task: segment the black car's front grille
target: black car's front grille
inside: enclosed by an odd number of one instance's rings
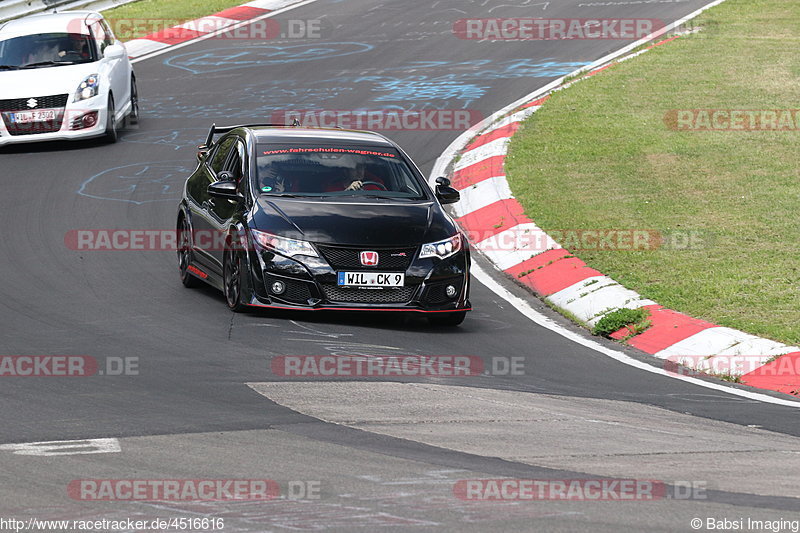
[[[63,121],[64,111],[68,98],[68,94],[28,98],[0,100],[0,112],[4,123],[10,135],[15,136],[57,132],[61,129]],[[56,109],[55,119],[51,121],[22,123],[12,121],[11,116],[12,112],[29,112],[44,109]]]
[[[311,284],[307,282],[265,275],[264,280],[265,286],[269,294],[279,299],[293,303],[307,305],[309,299],[313,298]],[[284,293],[275,296],[271,290],[271,285],[276,281],[282,281],[286,287]]]
[[[378,264],[365,267],[383,270],[405,271],[411,263],[416,253],[416,248],[377,248],[363,247],[359,248],[318,245],[318,249],[332,268],[336,270],[356,268],[361,269],[365,268],[360,258],[361,251],[373,251],[378,253]]]
[[[410,301],[415,291],[415,287],[388,288],[372,289],[344,288],[334,285],[326,285],[322,285],[326,300],[331,302],[342,303],[363,303],[386,304],[406,303]]]
[[[50,109],[65,108],[69,95],[63,94],[61,95],[44,96],[38,97],[0,100],[0,111],[28,111],[32,109]],[[36,105],[32,107],[29,104],[32,100],[36,100]]]

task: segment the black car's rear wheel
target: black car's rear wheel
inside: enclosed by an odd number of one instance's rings
[[[203,282],[189,272],[189,267],[191,263],[192,259],[190,232],[190,228],[187,220],[182,218],[179,226],[178,245],[179,270],[182,284],[188,288],[194,288],[200,286]]]
[[[466,316],[467,311],[459,311],[457,312],[433,314],[428,316],[428,319],[431,324],[437,326],[458,326],[463,322]]]
[[[242,294],[243,280],[242,263],[240,254],[232,250],[228,250],[224,253],[223,268],[223,284],[224,292],[227,304],[230,309],[235,312],[241,312],[247,308],[242,302]]]

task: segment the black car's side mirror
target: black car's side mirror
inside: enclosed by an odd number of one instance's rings
[[[242,198],[237,189],[237,185],[234,181],[222,179],[224,180],[217,181],[209,185],[207,190],[208,194],[212,197],[233,200],[238,200]],[[220,173],[220,178],[223,174],[225,173]]]
[[[435,194],[440,203],[444,205],[458,202],[460,199],[460,195],[459,191],[451,187],[451,184],[450,180],[444,177],[438,177],[436,180],[437,185],[435,189]]]

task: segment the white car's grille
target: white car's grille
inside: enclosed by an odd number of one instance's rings
[[[65,108],[68,98],[67,94],[60,95],[44,96],[13,99],[0,100],[0,111],[29,111],[35,109],[50,109]],[[28,104],[36,104],[32,106]]]

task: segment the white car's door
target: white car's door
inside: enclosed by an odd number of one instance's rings
[[[106,57],[106,51],[113,46],[123,46],[115,38],[104,21],[96,20],[89,25],[97,41],[101,56],[100,62],[102,74],[106,76],[115,101],[116,110],[118,114],[128,103],[130,99],[130,62],[124,53],[119,57]]]

